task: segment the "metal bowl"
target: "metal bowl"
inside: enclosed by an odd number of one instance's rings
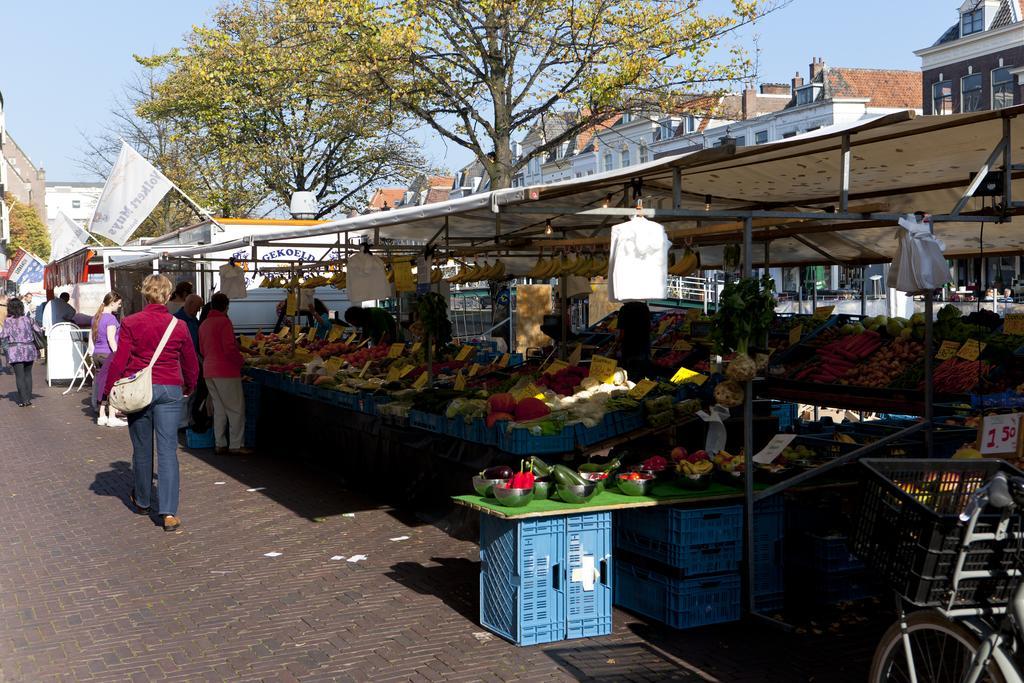
[[[536,480],[534,484],[534,500],[544,500],[550,498],[552,492],[554,488],[553,482],[546,480]]]
[[[561,500],[568,503],[579,504],[588,502],[598,492],[598,484],[593,482],[582,485],[567,486],[557,485],[556,489]]]
[[[503,486],[510,480],[506,479],[485,479],[476,474],[473,478],[473,486],[477,494],[483,497],[494,497],[493,489],[497,486]]]
[[[534,498],[534,488],[524,489],[505,488],[500,486],[493,487],[494,496],[499,504],[508,507],[523,507],[530,503]]]
[[[585,480],[592,482],[600,482],[607,481],[609,477],[608,473],[600,472],[579,472],[579,476]]]
[[[648,476],[641,474],[642,478],[637,480],[625,478],[621,476],[617,478],[617,482],[619,490],[622,494],[629,496],[642,496],[647,495],[654,484],[655,480],[654,476]]]
[[[681,474],[677,479],[677,485],[681,488],[692,490],[701,490],[709,488],[712,480],[712,472],[702,474]]]

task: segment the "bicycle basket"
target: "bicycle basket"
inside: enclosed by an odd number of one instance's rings
[[[865,468],[859,513],[853,522],[852,545],[854,552],[876,571],[906,600],[919,606],[956,607],[979,605],[1003,605],[1009,600],[1019,578],[997,575],[1018,566],[1024,543],[1014,532],[1021,532],[1020,514],[1015,514],[1004,541],[977,541],[970,544],[963,570],[988,570],[998,574],[989,578],[961,580],[950,604],[952,581],[964,530],[958,523],[958,515],[965,507],[971,494],[1000,470],[1010,476],[1021,476],[1021,472],[1001,460],[888,460],[866,459],[861,461]],[[994,531],[1001,518],[1000,512],[982,514],[975,529],[977,533]]]

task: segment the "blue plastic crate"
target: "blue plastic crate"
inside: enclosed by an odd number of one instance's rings
[[[870,574],[862,569],[838,573],[820,573],[816,572],[797,574],[794,578],[799,584],[798,599],[813,607],[860,600],[878,596],[882,593],[884,587]]]
[[[195,432],[190,428],[186,428],[186,447],[192,449],[210,449],[215,447],[215,438],[213,428],[209,429],[204,432]]]
[[[773,593],[767,593],[755,595],[754,600],[755,609],[758,613],[768,615],[780,612],[785,608],[785,590],[780,590]]]
[[[442,434],[446,433],[448,419],[443,415],[436,415],[417,410],[410,410],[409,415],[409,422],[410,426],[422,429],[428,431]]]
[[[530,645],[558,641],[568,638],[587,637],[609,634],[611,630],[611,570],[609,566],[611,514],[606,512],[537,519],[507,520],[484,514],[480,521],[480,619],[483,626],[518,645]],[[596,572],[592,581],[584,582],[583,569],[592,565]]]
[[[641,410],[635,411],[614,411],[605,415],[611,418],[610,423],[612,432],[608,436],[615,436],[631,432],[641,428],[646,424],[645,418]]]
[[[462,417],[458,417],[450,419],[445,418],[444,433],[458,439],[464,439],[467,425]]]
[[[773,402],[771,411],[773,416],[778,418],[780,432],[788,429],[796,423],[799,413],[799,408],[797,404],[793,403]]]
[[[293,381],[290,387],[290,391],[295,395],[306,398],[314,398],[318,391],[317,387],[313,385],[297,381]]]
[[[784,553],[785,515],[784,498],[778,495],[755,504],[754,539],[753,557],[755,565],[755,574],[753,590],[756,605],[760,606],[762,597],[766,605],[774,605],[773,596],[784,593]],[[778,609],[770,606],[764,609]]]
[[[601,422],[592,427],[588,427],[579,422],[574,425],[577,440],[580,445],[587,446],[603,441],[614,436],[611,414],[605,414]]]
[[[695,509],[684,509],[669,507],[626,509],[618,512],[616,522],[616,547],[683,571],[688,575],[736,571],[742,556],[742,539],[743,517],[742,506],[735,506]]]
[[[617,558],[615,562],[615,605],[658,621],[676,629],[683,629],[739,620],[741,612],[741,579],[737,573],[684,579],[670,578],[656,572],[635,566]]]
[[[329,397],[332,404],[349,410],[358,411],[360,408],[360,398],[358,393],[351,393],[334,390],[329,390]]]
[[[379,407],[391,401],[390,397],[381,394],[377,394],[370,392],[361,392],[359,400],[359,409],[364,413],[371,415],[379,415]]]
[[[549,453],[561,453],[573,451],[576,446],[575,430],[570,427],[564,428],[559,435],[545,436],[531,434],[528,428],[521,427],[508,430],[500,429],[499,440],[499,447],[504,451],[518,455],[527,455]]]
[[[489,445],[496,445],[498,442],[498,434],[497,427],[487,428],[484,418],[475,418],[472,422],[467,424],[463,421],[460,438],[473,443]]]
[[[849,540],[846,536],[837,534],[825,535],[807,533],[802,536],[798,543],[798,550],[793,560],[804,568],[812,570],[819,574],[839,574],[855,571],[864,571],[864,563],[850,551]]]

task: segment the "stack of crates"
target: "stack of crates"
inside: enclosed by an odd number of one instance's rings
[[[799,586],[799,594],[808,608],[859,600],[878,595],[881,587],[852,551],[846,531],[846,523],[836,497],[816,497],[816,499],[792,503],[789,507],[787,525],[788,580],[792,586]]]
[[[743,507],[736,505],[712,508],[686,509],[667,507],[628,509],[616,513],[616,605],[679,629],[738,620],[741,613],[742,580],[739,571],[743,555]],[[757,563],[754,591],[758,611],[773,612],[781,609],[783,592],[782,541],[784,518],[781,496],[757,506],[754,558]]]
[[[520,519],[504,519],[484,514],[480,521],[480,621],[483,626],[518,645],[530,645],[610,634],[612,621],[611,512],[600,512],[563,516]]]

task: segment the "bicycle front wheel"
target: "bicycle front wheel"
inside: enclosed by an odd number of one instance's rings
[[[979,641],[968,629],[932,611],[921,611],[910,614],[906,622],[917,683],[961,683],[969,670],[974,656],[979,646]],[[899,622],[887,630],[875,652],[869,682],[874,683],[909,683],[914,679],[910,677],[908,661]],[[996,664],[990,661],[985,671],[979,679],[979,683],[1006,683]]]

